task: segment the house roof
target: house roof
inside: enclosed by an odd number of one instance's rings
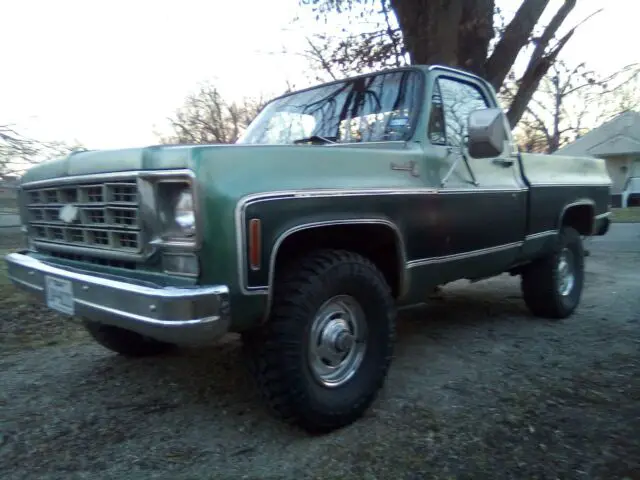
[[[592,130],[575,141],[556,151],[555,154],[562,155],[591,156],[604,157],[618,155],[640,154],[640,112],[629,111],[621,114],[597,128]]]

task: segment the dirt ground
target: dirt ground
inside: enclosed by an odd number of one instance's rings
[[[581,306],[572,318],[555,323],[530,317],[521,299],[518,278],[505,276],[474,284],[461,282],[445,287],[441,300],[401,315],[395,359],[384,390],[365,418],[348,428],[315,438],[272,419],[265,410],[241,361],[238,339],[230,336],[215,346],[152,359],[124,360],[92,343],[80,329],[34,304],[10,287],[0,269],[0,478],[57,479],[223,479],[319,478],[398,479],[640,479],[640,224],[613,230],[612,235],[593,243],[587,263],[587,281]],[[3,238],[0,248],[6,251],[13,239]]]

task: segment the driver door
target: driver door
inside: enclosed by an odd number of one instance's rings
[[[448,262],[460,268],[452,269],[452,277],[458,277],[461,271],[466,276],[482,276],[505,270],[517,257],[526,228],[526,189],[520,176],[517,160],[508,150],[497,157],[477,159],[470,157],[466,148],[468,121],[470,113],[475,110],[496,107],[493,94],[484,84],[473,77],[452,72],[442,72],[435,80],[433,91],[440,96],[444,128],[439,137],[435,131],[428,132],[430,139],[446,146],[446,156],[439,170],[441,187],[439,193],[446,231],[446,251]]]

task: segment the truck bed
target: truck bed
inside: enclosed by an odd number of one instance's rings
[[[579,233],[586,234],[597,233],[597,221],[599,217],[606,216],[609,210],[611,181],[607,171],[605,161],[599,158],[563,156],[522,153],[519,160],[523,179],[529,189],[527,205],[527,223],[524,250],[525,257],[533,255],[544,246],[544,242],[558,231],[563,214],[569,209],[573,208],[577,215],[583,215],[584,230]]]

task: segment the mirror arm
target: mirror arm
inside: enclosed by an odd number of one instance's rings
[[[475,186],[479,185],[473,172],[469,164],[467,155],[465,153],[463,148],[460,148],[460,155],[456,159],[442,180],[440,186],[444,187],[449,178],[457,167],[460,161],[463,160],[465,163],[468,172],[472,179],[469,183],[473,184]],[[448,153],[450,155],[453,153],[454,149],[452,146],[447,147]]]
[[[468,172],[471,177],[472,181],[471,183],[475,186],[478,186],[479,184],[477,181],[473,171],[469,163],[469,160],[467,155],[465,151],[463,150],[462,149],[461,154],[461,155],[465,163]]]

